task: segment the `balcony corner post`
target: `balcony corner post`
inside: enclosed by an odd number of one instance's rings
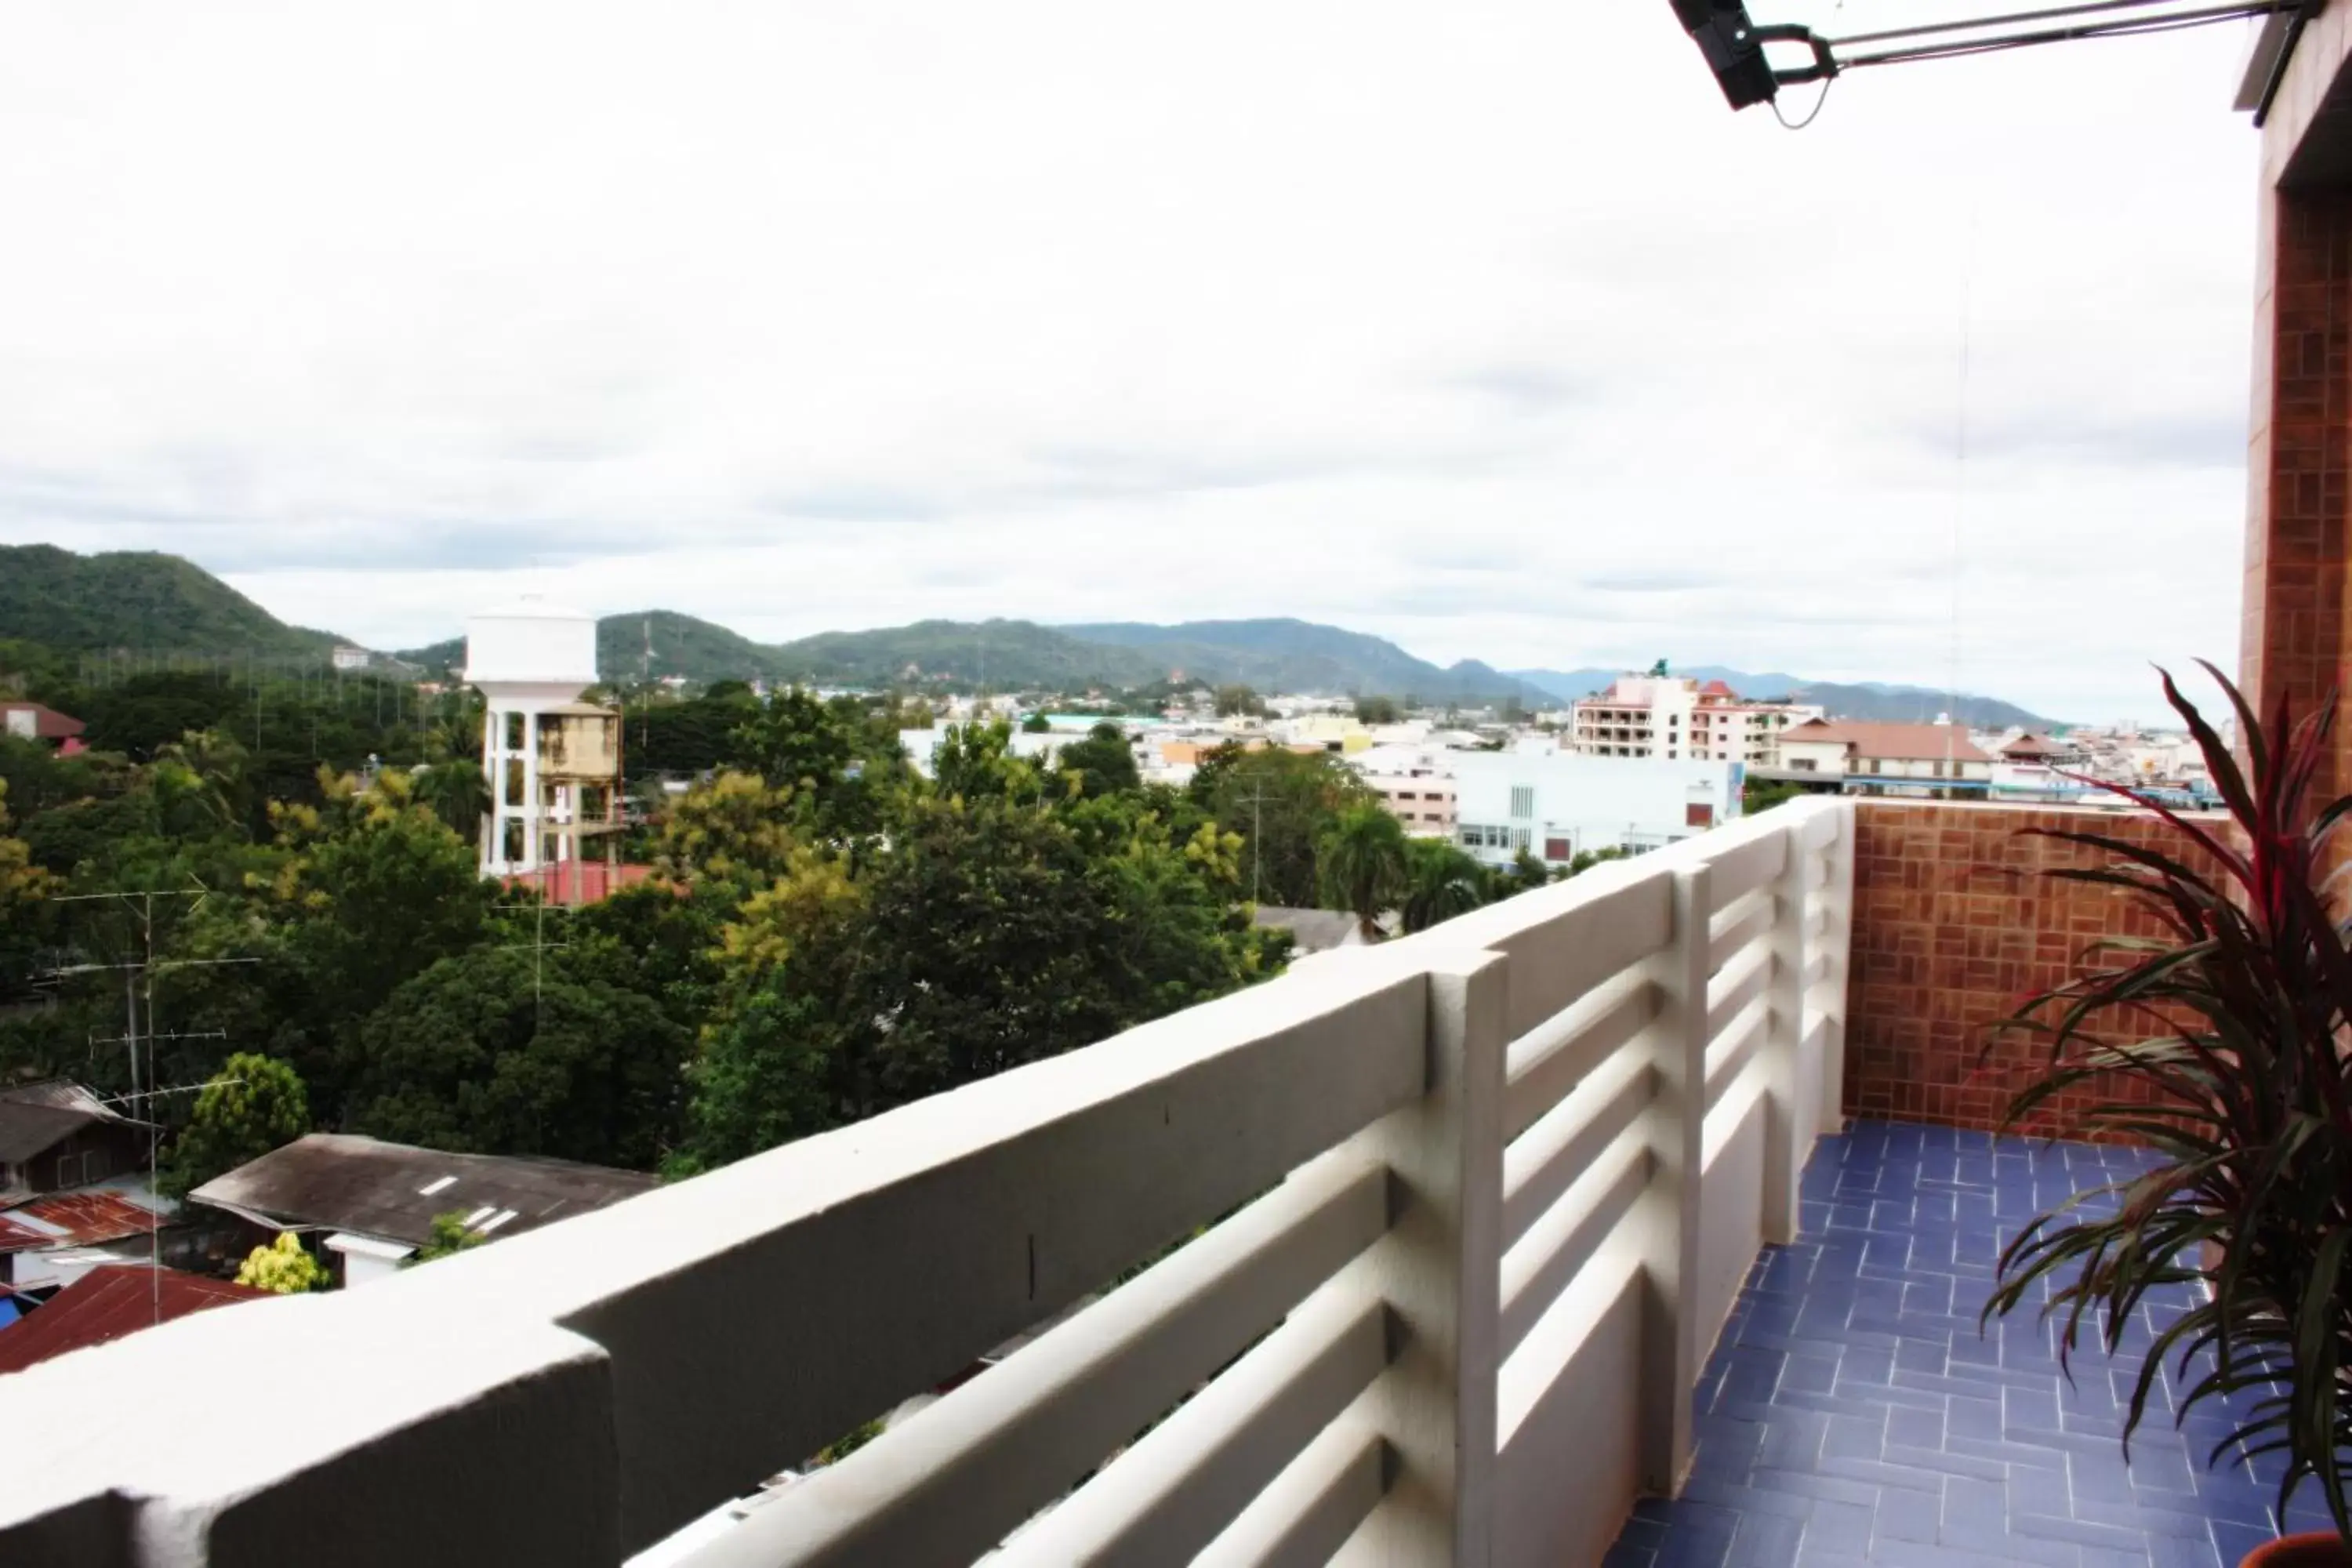
[[[1859,805],[1853,797],[1838,797],[1833,805],[1838,816],[1838,834],[1829,849],[1829,879],[1822,893],[1826,917],[1820,939],[1826,960],[1823,975],[1805,1000],[1821,1023],[1821,1099],[1816,1131],[1823,1134],[1843,1131],[1844,1059],[1854,933],[1854,890],[1859,833]]]
[[[1782,830],[1785,856],[1782,871],[1769,889],[1773,912],[1769,941],[1772,965],[1768,984],[1767,1033],[1764,1039],[1766,1121],[1763,1148],[1761,1237],[1768,1245],[1787,1245],[1795,1239],[1799,1224],[1798,1189],[1822,1095],[1810,1084],[1805,1058],[1804,994],[1807,962],[1807,877],[1809,858],[1801,831],[1801,821]]]
[[[1389,1447],[1391,1474],[1387,1496],[1350,1546],[1370,1549],[1369,1560],[1454,1564],[1455,1568],[1486,1568],[1492,1558],[1494,1475],[1497,1460],[1503,1111],[1507,1036],[1507,961],[1499,952],[1440,952],[1427,955],[1429,1079],[1427,1098],[1385,1120],[1367,1134],[1392,1173],[1402,1201],[1374,1274],[1396,1317],[1401,1343],[1394,1361],[1372,1391],[1370,1409]]]
[[[1648,1115],[1653,1176],[1643,1212],[1645,1300],[1642,1342],[1640,1478],[1643,1488],[1659,1496],[1678,1492],[1693,1454],[1695,1424],[1692,1401],[1699,1372],[1698,1280],[1699,1187],[1703,1169],[1710,934],[1710,871],[1703,862],[1675,872],[1672,941],[1654,961],[1663,1005],[1649,1037],[1658,1088]]]

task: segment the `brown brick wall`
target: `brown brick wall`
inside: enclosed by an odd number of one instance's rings
[[[2169,831],[2154,816],[2071,808],[1867,800],[1859,802],[1843,1100],[1848,1114],[1997,1129],[2022,1069],[2037,1059],[2038,1045],[2012,1035],[1980,1066],[1991,1023],[2013,1013],[2023,998],[2067,979],[2082,949],[2102,935],[2158,933],[2158,928],[2121,892],[2038,876],[2045,867],[2102,863],[2095,852],[2050,839],[2019,837],[2027,827],[2091,830],[2152,846],[2173,847]]]

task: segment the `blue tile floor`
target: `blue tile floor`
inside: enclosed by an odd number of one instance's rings
[[[2177,1431],[2170,1406],[2149,1411],[2126,1463],[2117,1437],[2148,1321],[2139,1321],[2116,1361],[2094,1345],[2076,1357],[2071,1384],[2057,1368],[2054,1325],[2040,1324],[2030,1307],[1980,1332],[1978,1321],[2002,1242],[2034,1214],[2081,1189],[2130,1172],[2144,1156],[2134,1151],[2005,1138],[1911,1124],[1864,1122],[1821,1142],[1805,1173],[1800,1240],[1760,1255],[1698,1389],[1695,1469],[1681,1499],[1640,1504],[1605,1568],[1837,1568],[1866,1563],[1936,1568],[2017,1563],[2065,1568],[2229,1568],[2280,1526],[2272,1510],[2277,1468],[2207,1469],[2204,1458],[2230,1426],[2221,1409],[2201,1407]],[[2305,1486],[2285,1522],[2292,1530],[2326,1527],[2315,1489]]]

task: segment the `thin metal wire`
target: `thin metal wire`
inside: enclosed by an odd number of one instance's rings
[[[2057,43],[2110,37],[2152,36],[2263,16],[2288,8],[2294,0],[2263,0],[2258,4],[2234,5],[2159,18],[2147,18],[1985,39],[1892,50],[1839,60],[1840,70],[1944,58],[1954,58]]]
[[[1980,17],[1958,19],[1936,24],[1926,24],[1843,36],[1827,40],[1832,47],[1883,42],[1900,38],[1974,30],[2042,21],[2080,15],[2102,14],[2120,10],[2153,11],[2168,0],[2089,0],[2085,3]]]
[[[1777,97],[1769,100],[1775,117],[1785,130],[1801,131],[1810,126],[1820,114],[1835,78],[1825,76],[1822,80],[1820,92],[1813,105],[1801,120],[1790,121],[1782,111]]]

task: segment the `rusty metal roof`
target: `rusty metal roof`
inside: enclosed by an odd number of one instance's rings
[[[156,1213],[108,1190],[83,1190],[47,1194],[0,1214],[0,1255],[57,1247],[93,1246],[147,1234],[157,1223]]]
[[[269,1292],[176,1270],[127,1263],[99,1266],[13,1325],[0,1331],[0,1373],[15,1372],[74,1350],[104,1343],[156,1323],[229,1303],[265,1297]]]
[[[430,1239],[434,1216],[455,1211],[472,1227],[502,1237],[609,1205],[660,1184],[648,1173],[545,1158],[447,1152],[348,1134],[312,1133],[212,1180],[190,1194],[193,1200],[289,1227],[329,1228],[421,1245]]]

